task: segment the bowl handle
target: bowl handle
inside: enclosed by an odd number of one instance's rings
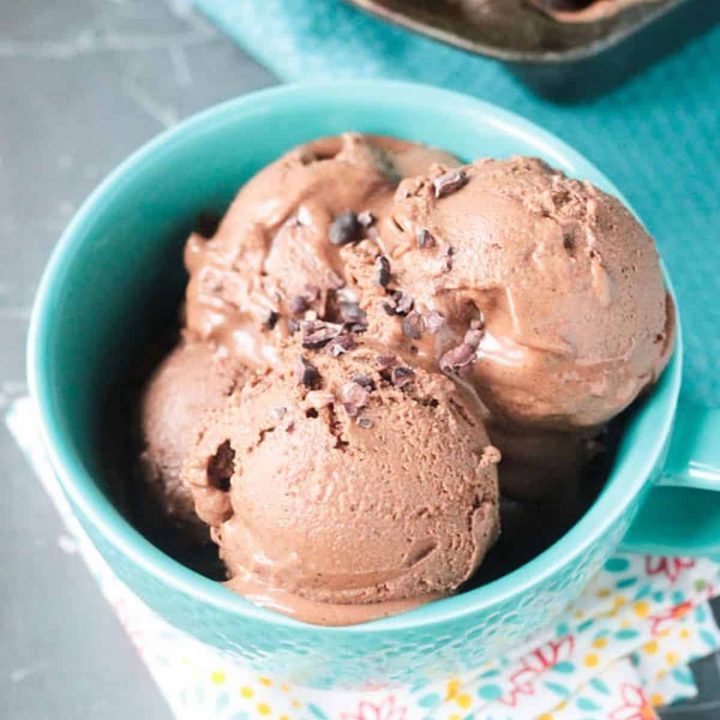
[[[622,550],[666,555],[720,556],[720,408],[707,408],[680,402],[677,411],[667,461],[659,479],[647,496],[622,543]]]

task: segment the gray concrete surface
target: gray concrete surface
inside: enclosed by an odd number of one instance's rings
[[[39,277],[53,244],[76,207],[100,179],[132,150],[175,121],[211,104],[274,82],[274,78],[188,9],[189,3],[157,0],[0,0],[0,411],[25,390],[24,347],[30,307]],[[0,687],[0,717],[4,720],[77,720],[81,718],[165,720],[171,714],[82,562],[72,553],[56,513],[3,425],[0,429],[0,470],[4,490],[0,495]]]
[[[274,78],[190,10],[186,0],[0,0],[0,411],[25,390],[24,345],[30,307],[39,276],[55,240],[78,204],[105,173],[145,140],[185,116],[218,101],[274,82]],[[169,711],[79,558],[74,555],[52,506],[3,426],[0,430],[0,471],[4,490],[0,495],[0,688],[0,719],[28,720],[125,719],[137,716],[154,720],[169,718]],[[665,711],[665,717],[681,720],[709,720],[720,718],[720,676],[717,658],[711,658],[696,667],[702,694],[695,703]]]

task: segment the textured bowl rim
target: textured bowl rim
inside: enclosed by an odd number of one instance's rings
[[[659,463],[670,434],[680,386],[682,345],[679,321],[674,357],[654,393],[662,393],[665,403],[658,419],[652,451],[623,464],[592,506],[566,534],[537,557],[508,574],[475,589],[424,605],[409,612],[360,625],[333,627],[309,625],[255,605],[217,583],[184,566],[154,546],[132,526],[98,488],[80,460],[64,440],[59,406],[49,380],[47,342],[52,322],[52,311],[61,278],[72,271],[73,258],[81,245],[81,227],[107,208],[109,191],[133,173],[142,173],[143,163],[161,149],[211,125],[243,115],[307,100],[308,96],[331,96],[338,104],[360,98],[388,98],[415,107],[418,103],[451,105],[455,112],[482,116],[484,122],[520,139],[529,138],[547,157],[592,169],[605,183],[605,188],[626,202],[620,192],[589,160],[547,131],[517,115],[486,102],[458,93],[419,84],[389,81],[334,81],[287,85],[258,91],[218,104],[191,117],[160,134],[133,153],[98,185],[74,216],[56,245],[40,282],[32,312],[28,341],[27,368],[29,389],[38,418],[45,448],[65,494],[110,544],[139,567],[176,590],[223,611],[251,621],[298,628],[307,633],[342,635],[374,634],[413,629],[438,624],[480,612],[516,594],[524,593],[563,567],[577,561],[629,507]],[[665,280],[672,293],[667,272]]]

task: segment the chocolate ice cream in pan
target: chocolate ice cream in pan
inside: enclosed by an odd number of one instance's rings
[[[479,160],[467,165],[441,151],[393,139],[350,134],[302,145],[261,171],[243,187],[211,239],[192,234],[184,253],[189,274],[182,342],[160,366],[146,387],[143,403],[148,492],[173,522],[213,541],[227,570],[229,587],[254,601],[311,623],[346,624],[375,619],[455,592],[477,574],[502,529],[501,494],[513,514],[507,528],[523,543],[518,521],[541,508],[550,525],[548,542],[566,530],[582,512],[597,484],[588,477],[607,425],[658,377],[669,358],[675,320],[652,240],[621,202],[534,159]],[[499,551],[514,559],[513,537],[505,537]],[[513,569],[494,559],[492,575]]]
[[[594,55],[620,42],[683,2],[683,0],[420,0],[346,0],[351,3],[388,21],[469,51],[508,61],[538,63],[553,63],[577,60]]]

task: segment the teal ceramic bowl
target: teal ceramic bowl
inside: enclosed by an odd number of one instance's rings
[[[718,413],[678,406],[682,360],[681,333],[673,360],[659,384],[634,415],[605,488],[593,506],[569,532],[540,556],[508,575],[479,588],[394,617],[359,626],[332,628],[309,626],[255,606],[163,554],[130,525],[112,502],[97,442],[107,388],[118,385],[130,363],[173,312],[183,292],[181,249],[199,211],[224,209],[243,182],[290,147],[316,137],[352,130],[396,136],[444,148],[464,158],[526,154],[539,156],[573,176],[588,179],[615,195],[621,194],[596,167],[559,140],[525,120],[478,100],[428,87],[382,82],[344,82],[272,89],[228,102],[194,117],[156,138],[128,159],[99,186],[74,217],[55,250],[39,289],[30,331],[28,375],[50,460],[78,519],[112,569],[148,605],[171,624],[265,672],[282,674],[294,681],[326,687],[441,675],[479,665],[558,617],[618,546],[665,553],[710,554],[720,551],[719,438]]]

